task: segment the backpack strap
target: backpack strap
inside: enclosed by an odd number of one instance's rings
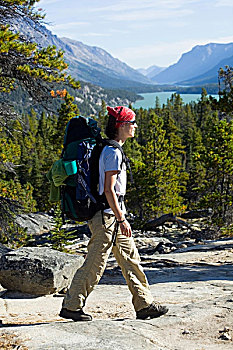
[[[111,146],[115,148],[119,149],[122,155],[122,158],[121,169],[124,162],[125,163],[127,164],[127,158],[122,148],[117,141],[108,139],[105,139],[105,145]]]

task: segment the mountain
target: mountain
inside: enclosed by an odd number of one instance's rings
[[[203,74],[193,78],[193,79],[182,81],[177,83],[177,84],[182,85],[189,85],[196,86],[204,84],[209,84],[218,83],[218,71],[220,68],[224,68],[226,65],[233,66],[233,56],[221,60],[215,67],[214,67]]]
[[[66,56],[67,60],[74,59],[80,65],[82,69],[78,73],[81,79],[86,81],[91,80],[91,82],[96,84],[103,85],[104,83],[101,79],[101,74],[103,78],[104,77],[108,76],[108,81],[110,78],[110,84],[106,83],[110,87],[112,86],[111,82],[112,78],[117,80],[122,79],[126,81],[126,83],[131,80],[135,82],[136,81],[142,83],[152,83],[136,70],[130,67],[116,58],[113,58],[109,53],[102,49],[98,47],[94,47],[86,45],[81,42],[73,40],[66,38],[60,38],[64,43],[72,49],[72,57],[70,54]],[[72,66],[71,69],[73,77],[76,73]],[[90,71],[92,72],[90,77]],[[94,78],[97,81],[93,81]]]
[[[74,78],[104,87],[109,88],[123,88],[127,86],[133,86],[138,83],[145,84],[151,84],[152,82],[146,77],[131,67],[110,55],[108,52],[98,47],[85,45],[81,42],[66,38],[59,38],[50,31],[44,26],[40,25],[35,27],[30,21],[19,21],[16,23],[11,24],[14,31],[20,31],[29,40],[38,43],[39,47],[45,47],[51,45],[55,45],[57,49],[62,49],[64,52],[64,57],[69,66],[68,71]]]
[[[156,75],[165,69],[167,68],[165,67],[161,67],[154,65],[152,66],[151,66],[147,68],[146,69],[142,68],[137,69],[138,72],[148,77],[149,78],[150,78]]]
[[[221,44],[212,43],[205,45],[201,45],[195,46],[192,50],[188,52],[183,54],[177,63],[170,66],[166,69],[151,78],[155,83],[164,84],[173,84],[179,81],[186,81],[196,77],[205,73],[216,66],[220,61],[224,59],[233,55],[233,43],[225,44]]]
[[[226,62],[223,66],[230,63],[225,58],[233,56],[233,43],[225,44],[217,44],[213,43],[195,46],[191,51],[183,54],[177,63],[165,68],[154,65],[146,69],[142,69],[137,70],[130,67],[126,64],[118,59],[113,57],[107,52],[99,47],[86,45],[81,42],[67,38],[59,38],[50,31],[44,25],[35,25],[28,20],[23,22],[23,20],[16,23],[11,23],[11,26],[14,31],[19,31],[24,34],[25,40],[35,41],[40,48],[52,45],[64,51],[64,57],[69,66],[67,72],[78,80],[86,82],[106,88],[113,89],[121,89],[133,91],[147,92],[152,91],[157,88],[156,84],[179,84],[186,85],[201,84],[215,81],[214,76],[214,70],[216,75],[222,61]]]

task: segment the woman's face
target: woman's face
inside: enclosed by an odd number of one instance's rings
[[[124,122],[122,126],[126,137],[128,138],[130,137],[134,137],[135,131],[136,128],[138,127],[135,120],[131,120],[133,121]]]

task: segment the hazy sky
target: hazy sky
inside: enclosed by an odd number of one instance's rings
[[[222,43],[233,42],[233,0],[66,0],[41,0],[38,4],[38,8],[44,8],[46,15],[45,20],[49,23],[48,28],[59,37],[66,37],[74,39],[88,45],[100,47],[112,55],[134,68],[146,68],[152,65],[167,66],[178,61],[182,54],[190,50],[193,46],[206,44],[211,42]]]

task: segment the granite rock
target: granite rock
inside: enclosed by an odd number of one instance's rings
[[[68,287],[76,271],[84,262],[84,258],[80,256],[64,253],[45,247],[25,247],[8,252],[0,257],[0,283],[5,289],[37,295],[45,295],[59,292]]]

